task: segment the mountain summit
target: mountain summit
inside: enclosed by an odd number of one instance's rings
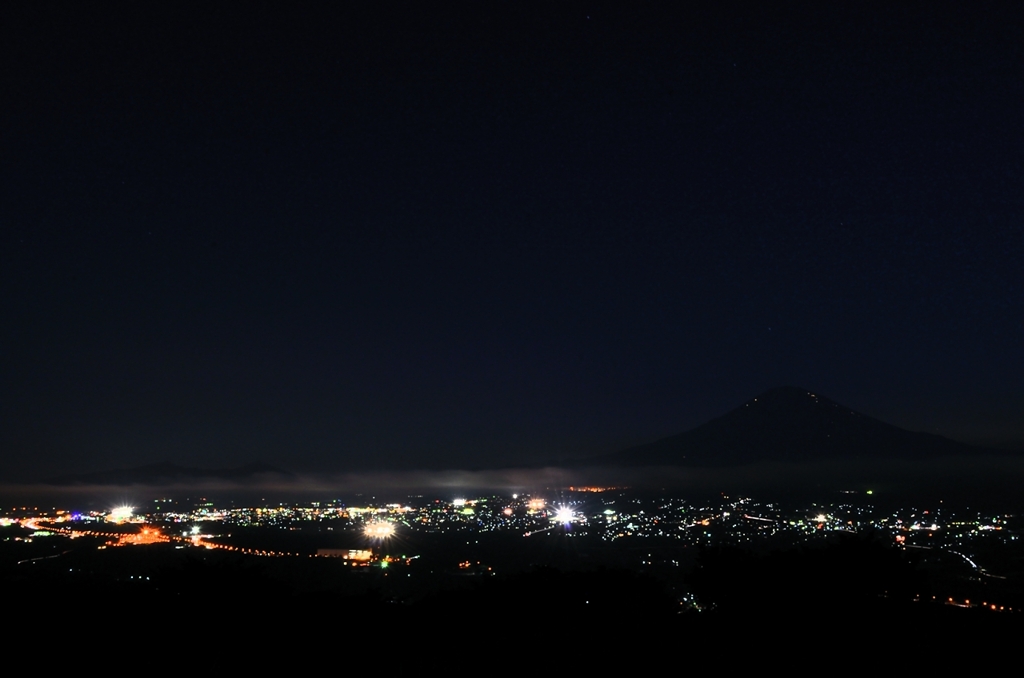
[[[624,466],[730,466],[765,461],[796,462],[857,457],[927,459],[951,455],[975,454],[988,451],[936,435],[905,430],[857,412],[807,389],[789,386],[769,390],[722,416],[686,432],[651,443],[630,448],[602,458],[600,462]]]

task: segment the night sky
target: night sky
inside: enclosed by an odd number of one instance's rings
[[[260,460],[300,472],[493,466],[554,462],[612,451],[693,428],[773,386],[797,384],[889,423],[969,442],[1024,447],[1024,14],[1020,3],[784,3],[759,9],[714,2],[688,13],[628,3],[340,3],[263,5],[254,3],[5,3],[0,16],[0,481],[167,461],[210,468]]]

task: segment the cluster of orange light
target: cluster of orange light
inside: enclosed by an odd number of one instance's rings
[[[980,604],[974,603],[972,604],[970,600],[965,598],[962,602],[950,597],[945,602],[945,604],[959,607],[970,608],[977,608],[986,609],[992,611],[1006,611],[1010,612],[1014,611],[1013,607],[1002,606],[995,604],[991,604],[985,601]]]
[[[89,530],[74,530],[67,528],[50,528],[55,532],[74,538],[85,536],[102,537],[116,541],[108,541],[106,546],[121,546],[129,544],[136,545],[172,542],[188,543],[194,546],[210,549],[218,549],[250,555],[270,557],[300,557],[302,554],[269,550],[253,549],[231,546],[203,540],[197,536],[189,538],[163,535],[158,530],[151,528],[144,528],[138,533],[131,534],[93,531]]]
[[[157,529],[143,528],[139,533],[127,534],[120,534],[117,542],[107,542],[109,546],[141,545],[159,543],[165,543],[171,541],[168,537],[160,533]]]

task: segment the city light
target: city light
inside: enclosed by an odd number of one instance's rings
[[[112,509],[110,512],[109,520],[119,523],[125,522],[131,519],[133,514],[133,507],[127,506],[121,506]]]
[[[453,502],[431,498],[404,504],[373,503],[353,507],[339,501],[255,506],[216,506],[211,502],[152,510],[125,506],[79,514],[79,521],[67,520],[72,514],[62,509],[14,508],[0,514],[0,528],[11,542],[31,543],[35,538],[94,538],[97,551],[117,547],[197,548],[214,549],[250,557],[337,558],[347,567],[377,566],[395,571],[398,565],[409,565],[415,557],[383,555],[395,536],[412,544],[429,535],[448,535],[470,547],[506,534],[538,540],[598,539],[610,543],[625,539],[624,547],[633,548],[645,539],[657,539],[664,554],[641,558],[642,566],[679,567],[686,562],[669,550],[726,543],[753,546],[781,541],[796,545],[825,544],[860,533],[899,552],[925,553],[961,564],[966,577],[985,583],[987,595],[966,598],[962,590],[944,592],[933,600],[959,607],[1012,612],[997,584],[1008,579],[986,555],[990,544],[1010,545],[1021,539],[1016,514],[937,506],[879,507],[842,498],[815,504],[780,504],[743,496],[697,502],[668,494],[649,498],[618,490],[614,496],[579,493],[552,504],[522,496],[513,502],[508,494],[467,499],[457,508]],[[264,528],[276,536],[281,529],[300,530],[311,523],[324,526],[318,531],[324,541],[294,552],[269,549],[251,542],[254,528]],[[491,566],[504,564],[462,559],[458,562],[437,562],[430,567],[457,567],[460,575],[470,577],[493,575]],[[364,537],[363,549],[338,548],[333,534],[353,530]],[[104,530],[100,525],[118,519],[124,524]],[[538,509],[523,510],[534,501]],[[419,576],[415,570],[401,576]],[[26,563],[35,557],[28,551]]]
[[[384,539],[393,536],[395,530],[393,524],[386,522],[374,522],[366,525],[364,532],[365,535],[373,539]]]

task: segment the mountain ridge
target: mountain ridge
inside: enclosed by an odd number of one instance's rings
[[[719,417],[687,431],[586,461],[610,466],[733,466],[765,461],[800,462],[828,459],[859,457],[924,460],[945,456],[990,453],[1006,455],[1006,451],[968,445],[934,434],[909,431],[858,412],[807,389],[794,386],[772,388]]]

